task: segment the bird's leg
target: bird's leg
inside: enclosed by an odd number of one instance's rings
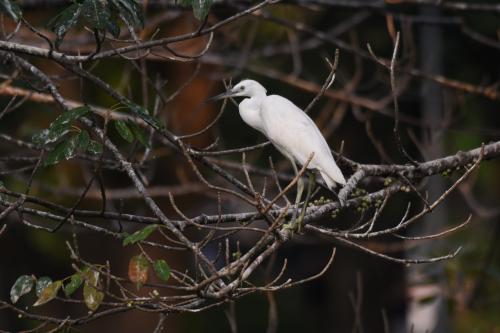
[[[295,208],[292,219],[291,226],[295,228],[295,225],[297,214],[299,208],[299,204],[301,199],[304,188],[304,183],[302,177],[298,177],[299,176],[299,172],[297,167],[295,163],[295,161],[291,160],[292,164],[296,176],[297,178],[298,176],[297,183],[297,190],[295,204]]]
[[[315,186],[315,181],[316,177],[313,173],[309,173],[308,184],[306,196],[304,203],[302,207],[301,213],[297,221],[297,229],[300,234],[302,227],[302,223],[310,200]]]

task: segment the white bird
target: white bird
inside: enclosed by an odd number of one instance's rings
[[[227,91],[209,99],[214,100],[232,97],[246,97],[239,105],[239,113],[245,123],[264,134],[275,147],[292,162],[296,173],[295,161],[304,166],[313,152],[314,154],[307,167],[309,169],[318,170],[329,189],[333,191],[337,183],[345,186],[346,181],[335,161],[325,139],[311,118],[291,101],[279,95],[266,95],[267,91],[261,84],[253,80],[243,80]]]

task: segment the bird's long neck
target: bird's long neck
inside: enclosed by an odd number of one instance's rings
[[[262,124],[260,110],[260,105],[262,101],[265,97],[265,92],[264,94],[250,97],[243,100],[239,105],[239,112],[241,117],[245,123],[257,130],[265,134]]]

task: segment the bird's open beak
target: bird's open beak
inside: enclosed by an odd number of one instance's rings
[[[231,97],[235,95],[235,93],[231,90],[229,90],[225,92],[218,95],[212,97],[206,100],[206,102],[210,102],[214,101]]]

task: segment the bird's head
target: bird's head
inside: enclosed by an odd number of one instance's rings
[[[256,81],[247,79],[241,81],[233,87],[223,93],[213,97],[207,101],[213,101],[226,98],[235,97],[253,97],[261,95],[266,95],[266,89],[259,83]]]

